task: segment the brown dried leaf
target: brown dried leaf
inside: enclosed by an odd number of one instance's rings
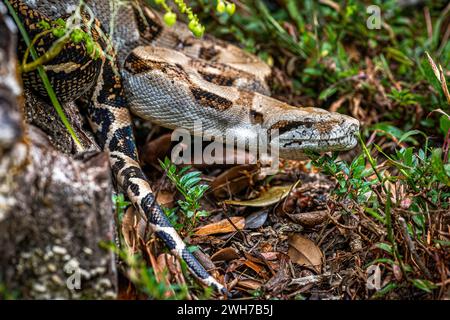
[[[262,252],[261,255],[264,259],[269,260],[267,261],[275,260],[279,259],[279,252]]]
[[[328,215],[326,210],[318,210],[320,211],[304,212],[296,214],[287,214],[294,222],[299,224],[305,227],[311,228],[322,223],[327,219]]]
[[[143,147],[142,155],[141,156],[143,161],[148,164],[158,164],[158,159],[163,159],[169,152],[171,145],[171,134],[166,134],[161,136],[156,139],[149,142]]]
[[[266,207],[277,203],[281,200],[288,196],[289,193],[293,186],[275,186],[261,193],[259,197],[254,199],[242,201],[227,200],[223,202],[231,205],[245,206],[256,207]]]
[[[134,252],[138,251],[137,247],[138,239],[136,229],[136,221],[137,215],[136,215],[133,207],[129,207],[126,211],[124,215],[122,220],[121,231],[125,241],[126,245]]]
[[[425,53],[429,63],[438,81],[439,80],[441,82],[440,72],[436,64],[427,51]]]
[[[302,236],[295,234],[289,238],[289,245],[288,254],[291,260],[292,261],[298,264],[309,268],[313,268],[316,272],[320,273],[321,271],[323,260],[323,254],[319,247],[315,243],[308,239]]]
[[[237,284],[237,286],[241,287],[241,288],[253,290],[258,290],[262,285],[262,283],[256,280],[250,279],[246,279],[242,280],[239,280]]]
[[[264,272],[264,268],[253,262],[249,260],[245,260],[244,262],[244,266],[245,265],[253,270],[259,275],[260,275]]]
[[[206,270],[214,270],[215,268],[215,266],[213,262],[212,263],[212,258],[208,255],[204,253],[200,250],[195,250],[193,253],[194,257],[204,266]]]
[[[182,273],[181,268],[181,266],[179,262],[174,256],[170,254],[164,253],[165,254],[160,254],[157,259],[158,267],[159,265],[159,270],[163,270],[165,269],[171,272],[169,273],[173,275],[178,275]]]
[[[160,190],[157,194],[157,203],[165,207],[172,207],[174,200],[175,194],[176,193],[163,190]]]
[[[245,217],[231,217],[230,219],[234,225],[234,227],[227,219],[221,220],[221,221],[204,226],[201,227],[196,230],[195,235],[200,236],[223,233],[228,233],[236,231],[235,227],[240,230],[245,228]]]
[[[256,229],[260,227],[264,224],[267,219],[269,211],[270,210],[265,209],[264,210],[258,211],[253,213],[246,217],[246,228],[249,229]]]
[[[239,253],[234,249],[230,247],[228,247],[220,250],[213,254],[211,258],[212,261],[228,261],[240,258]]]
[[[211,184],[211,188],[215,197],[218,198],[225,198],[229,196],[229,193],[235,194],[250,186],[251,181],[253,176],[258,173],[258,165],[241,165],[239,166],[235,166],[219,175],[214,180]]]
[[[340,12],[341,9],[339,4],[331,0],[320,0],[319,2],[322,4],[330,6],[332,8],[338,12]]]
[[[336,112],[343,104],[343,103],[347,101],[349,97],[349,95],[344,95],[336,101],[332,103],[332,104],[328,110],[331,112]]]
[[[265,283],[264,287],[266,291],[280,292],[289,283],[291,279],[288,260],[289,258],[285,255],[280,255],[279,267],[276,273],[270,280]]]
[[[148,254],[150,261],[152,267],[153,267],[155,274],[155,278],[158,283],[159,283],[163,282],[167,288],[170,288],[164,294],[166,298],[168,298],[175,295],[175,293],[171,287],[170,286],[170,282],[172,278],[172,276],[166,263],[161,257],[165,255],[164,254],[160,255],[156,260],[149,247],[150,246],[146,246],[146,250]],[[171,255],[166,255],[169,256]]]
[[[450,105],[450,92],[449,92],[447,84],[445,75],[441,65],[439,65],[440,79],[439,79],[441,83],[442,88],[445,96],[447,99],[447,101]]]

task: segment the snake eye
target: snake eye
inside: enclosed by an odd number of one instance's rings
[[[254,110],[250,110],[250,120],[252,124],[262,124],[264,122],[264,118],[263,114],[259,112]]]

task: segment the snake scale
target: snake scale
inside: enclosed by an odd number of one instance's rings
[[[296,108],[271,98],[267,82],[271,74],[271,69],[257,58],[232,45],[207,36],[202,39],[195,38],[184,24],[178,23],[170,28],[165,26],[160,15],[138,1],[86,0],[83,15],[88,21],[91,14],[95,17],[95,22],[90,24],[92,38],[109,54],[109,58],[92,59],[84,43],[68,43],[59,55],[44,65],[59,99],[64,102],[88,97],[89,102],[86,112],[98,143],[109,155],[112,170],[118,184],[142,216],[146,218],[151,230],[161,238],[172,252],[185,261],[190,271],[206,286],[211,286],[222,293],[226,293],[225,287],[213,278],[187,249],[185,245],[155,200],[151,187],[140,166],[133,131],[130,112],[137,116],[168,128],[184,128],[192,132],[195,121],[201,121],[205,126],[205,130],[213,130],[219,137],[229,130],[244,136],[254,136],[276,128],[279,132],[279,156],[295,160],[304,157],[304,149],[321,152],[352,149],[356,144],[355,134],[359,129],[359,122],[351,117],[315,108]],[[32,39],[41,32],[38,24],[42,21],[52,22],[59,18],[67,19],[79,6],[79,0],[10,0]],[[46,93],[37,73],[33,71],[23,74],[24,85],[45,99]],[[57,39],[50,33],[42,38],[36,45],[38,53],[43,54]],[[109,35],[108,40],[114,44],[113,49],[101,34]]]

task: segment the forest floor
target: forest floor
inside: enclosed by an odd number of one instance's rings
[[[147,171],[158,191],[158,199],[182,235],[191,243],[194,254],[213,270],[213,275],[226,284],[236,299],[450,299],[450,164],[449,160],[450,98],[445,81],[450,75],[450,6],[447,1],[429,1],[422,5],[403,7],[396,1],[370,1],[376,4],[375,11],[368,11],[365,1],[301,1],[243,1],[237,4],[237,11],[233,16],[212,14],[213,6],[203,1],[189,1],[206,28],[206,32],[240,45],[259,56],[273,67],[273,96],[292,105],[314,106],[351,115],[361,121],[361,139],[358,148],[338,156],[328,154],[310,161],[283,161],[277,175],[266,175],[257,165],[225,166],[198,166],[188,169],[177,168],[167,161],[161,164],[154,155],[156,149],[161,160],[170,153],[170,132],[164,129],[149,130],[143,123],[137,123],[141,154],[148,164]],[[153,239],[134,248],[142,253],[138,259],[123,253],[124,267],[132,277],[134,285],[123,278],[120,297],[127,300],[149,295],[156,298],[211,297],[212,293],[199,287],[193,279],[184,277],[179,265]],[[123,212],[126,204],[120,196],[116,199],[126,243],[138,243],[131,210]],[[378,27],[376,17],[377,7],[382,16]],[[162,272],[166,266],[171,272]]]
[[[159,203],[192,252],[217,280],[225,284],[234,299],[329,299],[333,300],[364,299],[450,299],[450,95],[447,84],[450,77],[450,4],[445,0],[421,1],[412,5],[407,0],[338,1],[328,0],[226,1],[235,3],[236,13],[217,13],[216,1],[190,0],[189,5],[205,27],[205,33],[236,44],[264,60],[273,70],[270,82],[273,97],[295,106],[313,106],[349,115],[361,121],[361,129],[358,146],[349,152],[310,156],[308,161],[281,161],[276,174],[257,164],[176,166],[168,160],[172,151],[171,131],[135,119],[136,135],[141,159],[145,164],[144,171],[152,183]],[[137,223],[137,215],[121,193],[114,196],[119,242],[102,246],[117,253],[120,274],[119,299],[214,299],[220,297],[210,288],[202,288],[186,270],[185,264],[176,260],[156,237],[146,235],[146,227]],[[163,1],[148,0],[156,8]]]

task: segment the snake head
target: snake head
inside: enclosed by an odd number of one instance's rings
[[[357,143],[357,135],[359,131],[359,121],[349,116],[336,113],[317,108],[299,108],[283,105],[283,109],[278,112],[274,112],[271,123],[266,125],[270,130],[275,130],[276,135],[272,142],[278,143],[279,151],[279,157],[287,159],[306,159],[306,152],[322,153],[332,151],[342,151],[349,150],[355,147]],[[272,131],[272,137],[274,132]]]

